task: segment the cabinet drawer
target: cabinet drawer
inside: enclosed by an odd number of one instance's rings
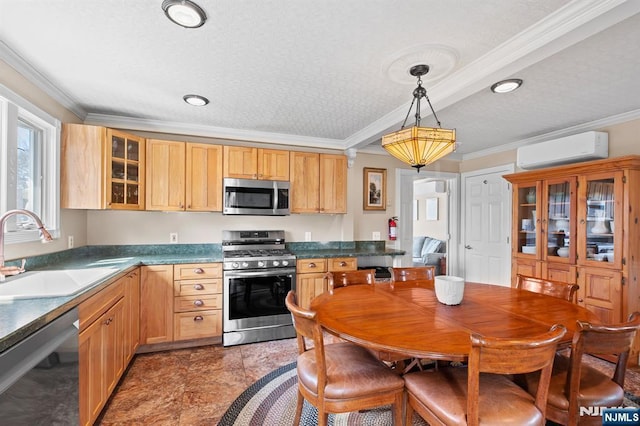
[[[327,272],[327,260],[323,258],[317,258],[315,259],[303,259],[297,260],[297,273]]]
[[[88,326],[119,300],[124,296],[124,279],[119,279],[101,291],[79,305],[79,314],[80,332]]]
[[[174,314],[174,336],[175,340],[184,340],[220,336],[222,333],[222,317],[221,310],[206,310],[206,311],[183,313],[178,313]]]
[[[206,295],[201,297],[197,296],[180,296],[174,298],[174,312],[178,312],[199,311],[213,309],[222,309],[222,295],[218,294],[216,295]]]
[[[174,295],[177,296],[201,295],[218,294],[222,292],[222,279],[195,279],[191,280],[174,281]]]
[[[180,264],[174,265],[174,280],[209,278],[222,278],[222,263],[206,263],[204,264]]]
[[[357,270],[357,258],[348,257],[350,258],[333,258],[329,259],[328,270],[332,272],[337,271],[346,271]]]

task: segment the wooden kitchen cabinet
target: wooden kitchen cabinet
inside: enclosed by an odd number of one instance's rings
[[[505,179],[513,184],[512,271],[530,275],[579,284],[578,303],[595,313],[603,323],[610,324],[625,321],[631,313],[640,309],[640,294],[638,283],[640,265],[636,260],[640,254],[640,219],[640,192],[635,189],[640,181],[640,156],[627,156],[505,175]],[[532,230],[526,230],[529,218],[533,221],[532,211],[536,211],[536,220]],[[640,344],[635,343],[632,358],[636,358],[640,350]],[[533,190],[535,196],[526,197]]]
[[[228,178],[253,179],[268,180],[289,181],[289,164],[290,156],[289,151],[258,148],[234,146],[224,146],[223,177]]]
[[[291,152],[290,167],[290,207],[291,213],[346,213],[347,175],[347,157],[342,155],[323,154],[304,152]]]
[[[125,369],[125,341],[124,337],[126,325],[125,305],[130,301],[126,299],[125,285],[126,279],[120,279],[79,305],[79,321],[80,325],[79,342],[79,389],[80,425],[91,425],[100,413],[117,384]]]
[[[222,211],[222,146],[205,144],[149,139],[147,143],[147,173],[146,210],[173,211]]]
[[[299,306],[308,309],[312,300],[327,291],[328,281],[327,276],[327,272],[331,272],[357,270],[357,258],[347,257],[342,258],[324,258],[302,259],[297,260],[296,265],[296,292]]]
[[[215,337],[222,336],[222,264],[218,263],[210,264],[182,264],[174,266],[174,303],[173,307],[174,337],[175,341]]]
[[[186,150],[184,142],[180,142],[152,139],[148,139],[146,146],[146,180],[147,184],[146,195],[146,210],[175,211],[183,211],[185,207]]]
[[[123,278],[124,292],[124,305],[123,309],[124,321],[124,351],[125,365],[128,365],[132,359],[138,347],[140,341],[139,337],[140,321],[140,268],[137,268],[128,274]]]
[[[64,124],[62,128],[61,145],[61,207],[73,209],[109,209],[144,210],[145,192],[145,139],[120,131],[103,127],[78,124]]]
[[[173,341],[173,275],[174,269],[173,265],[150,265],[141,267],[140,300],[140,344],[145,345],[170,342]]]

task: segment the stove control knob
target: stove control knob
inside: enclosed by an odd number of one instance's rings
[[[276,267],[280,265],[280,262],[276,260],[274,261],[273,262],[273,266]]]
[[[283,260],[282,262],[282,266],[288,266],[289,264],[290,263],[286,260]]]
[[[233,262],[232,265],[233,268],[238,268],[239,266],[240,265],[236,262]]]
[[[258,267],[264,267],[266,266],[264,261],[258,261]]]
[[[242,262],[242,266],[243,268],[247,268],[249,265],[249,263],[247,262]]]

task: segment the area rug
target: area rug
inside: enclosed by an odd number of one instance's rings
[[[246,389],[229,407],[217,425],[221,426],[230,426],[293,425],[297,394],[297,384],[296,363],[294,362],[274,371],[265,376]],[[375,409],[349,413],[329,415],[329,425],[338,426],[356,425],[379,426],[393,425],[390,406],[386,406]],[[305,426],[317,426],[317,409],[305,401],[303,408],[300,425]],[[638,407],[638,397],[625,393],[625,405]],[[415,415],[413,426],[426,426],[425,422]]]
[[[293,362],[270,373],[256,382],[243,392],[231,405],[218,423],[219,426],[228,426],[293,425],[294,421],[297,395],[297,384],[296,363]],[[391,406],[386,406],[375,409],[341,414],[330,414],[328,420],[329,426],[365,425],[370,426],[393,426]],[[316,408],[305,401],[300,423],[301,426],[314,426],[318,424]],[[415,419],[414,426],[426,426],[425,422],[420,419]]]

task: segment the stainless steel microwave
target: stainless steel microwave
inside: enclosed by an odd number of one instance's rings
[[[289,215],[289,182],[285,181],[279,181],[259,180],[224,178],[223,189],[224,199],[223,214],[232,215],[267,215],[276,216]]]

